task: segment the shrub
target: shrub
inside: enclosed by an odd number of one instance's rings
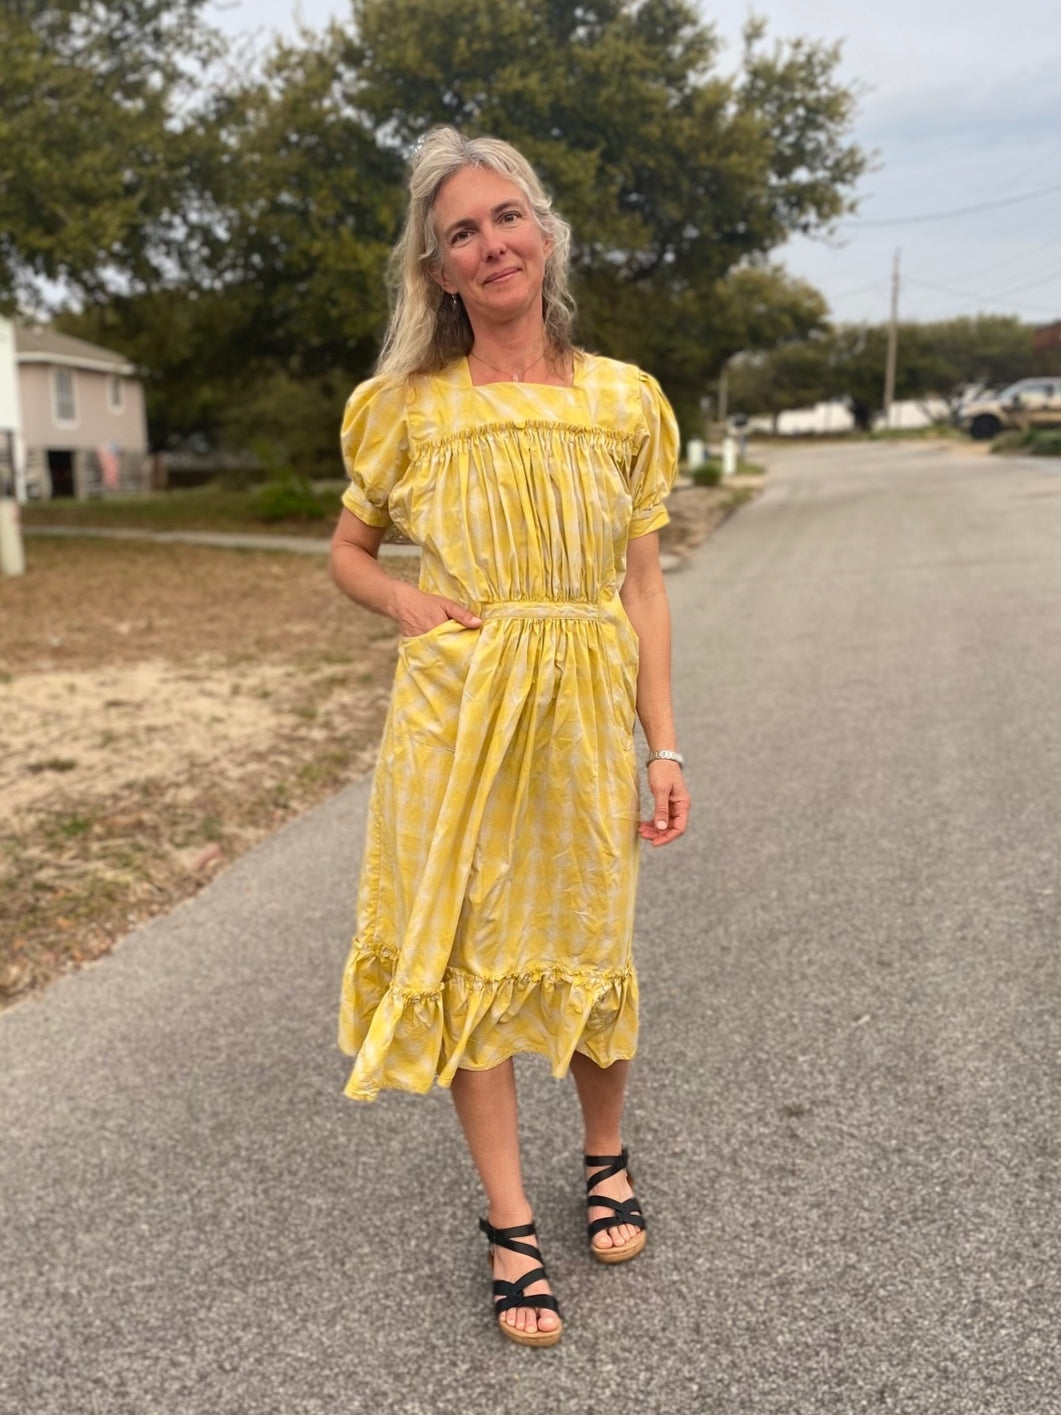
[[[722,461],[717,457],[712,457],[704,464],[690,472],[690,476],[695,484],[707,487],[717,487],[723,482]],[[736,473],[743,476],[756,476],[765,474],[765,468],[762,464],[742,460],[737,462]]]
[[[990,450],[992,454],[1010,454],[1024,449],[1027,444],[1029,433],[1015,430],[1010,430],[1000,434],[993,439]]]
[[[315,494],[310,483],[305,477],[289,474],[271,479],[252,493],[251,504],[256,517],[264,522],[321,520],[329,513]]]
[[[1011,454],[1017,452],[1024,452],[1031,455],[1061,456],[1061,429],[1027,429],[1022,431],[1013,430],[1002,433],[993,440],[991,447],[992,454]]]
[[[691,473],[691,477],[695,484],[707,487],[714,487],[719,485],[722,479],[722,464],[719,458],[711,458],[707,462],[696,468]]]
[[[1034,455],[1061,456],[1061,429],[1051,429],[1035,433],[1029,449]]]

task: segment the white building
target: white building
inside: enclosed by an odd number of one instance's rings
[[[789,436],[838,434],[853,431],[856,423],[845,400],[840,399],[818,403],[814,406],[781,412],[775,418],[768,415],[754,415],[749,419],[748,430]],[[882,413],[875,416],[873,428],[918,429],[949,419],[950,405],[940,398],[929,398],[921,401],[910,400],[892,402],[890,420],[886,423]]]

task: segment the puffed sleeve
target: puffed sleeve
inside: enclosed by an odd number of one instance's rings
[[[391,491],[406,470],[409,459],[409,445],[404,384],[391,378],[375,377],[359,385],[350,396],[346,406],[340,438],[343,461],[350,482],[342,497],[343,505],[362,521],[374,527],[386,527],[390,522],[388,502]]]
[[[629,538],[633,539],[659,529],[668,523],[670,518],[663,502],[672,488],[677,474],[680,440],[676,418],[657,381],[650,374],[639,372],[640,393],[644,435],[632,472],[631,487],[633,502]]]

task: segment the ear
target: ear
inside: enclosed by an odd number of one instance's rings
[[[455,292],[455,287],[445,274],[440,263],[440,265],[429,267],[429,272],[432,278],[446,294],[451,294]]]

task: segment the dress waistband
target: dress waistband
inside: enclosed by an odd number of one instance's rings
[[[536,620],[598,620],[604,617],[604,605],[597,601],[540,600],[521,599],[523,600],[490,601],[483,604],[479,612],[484,621],[495,618],[518,618]]]

